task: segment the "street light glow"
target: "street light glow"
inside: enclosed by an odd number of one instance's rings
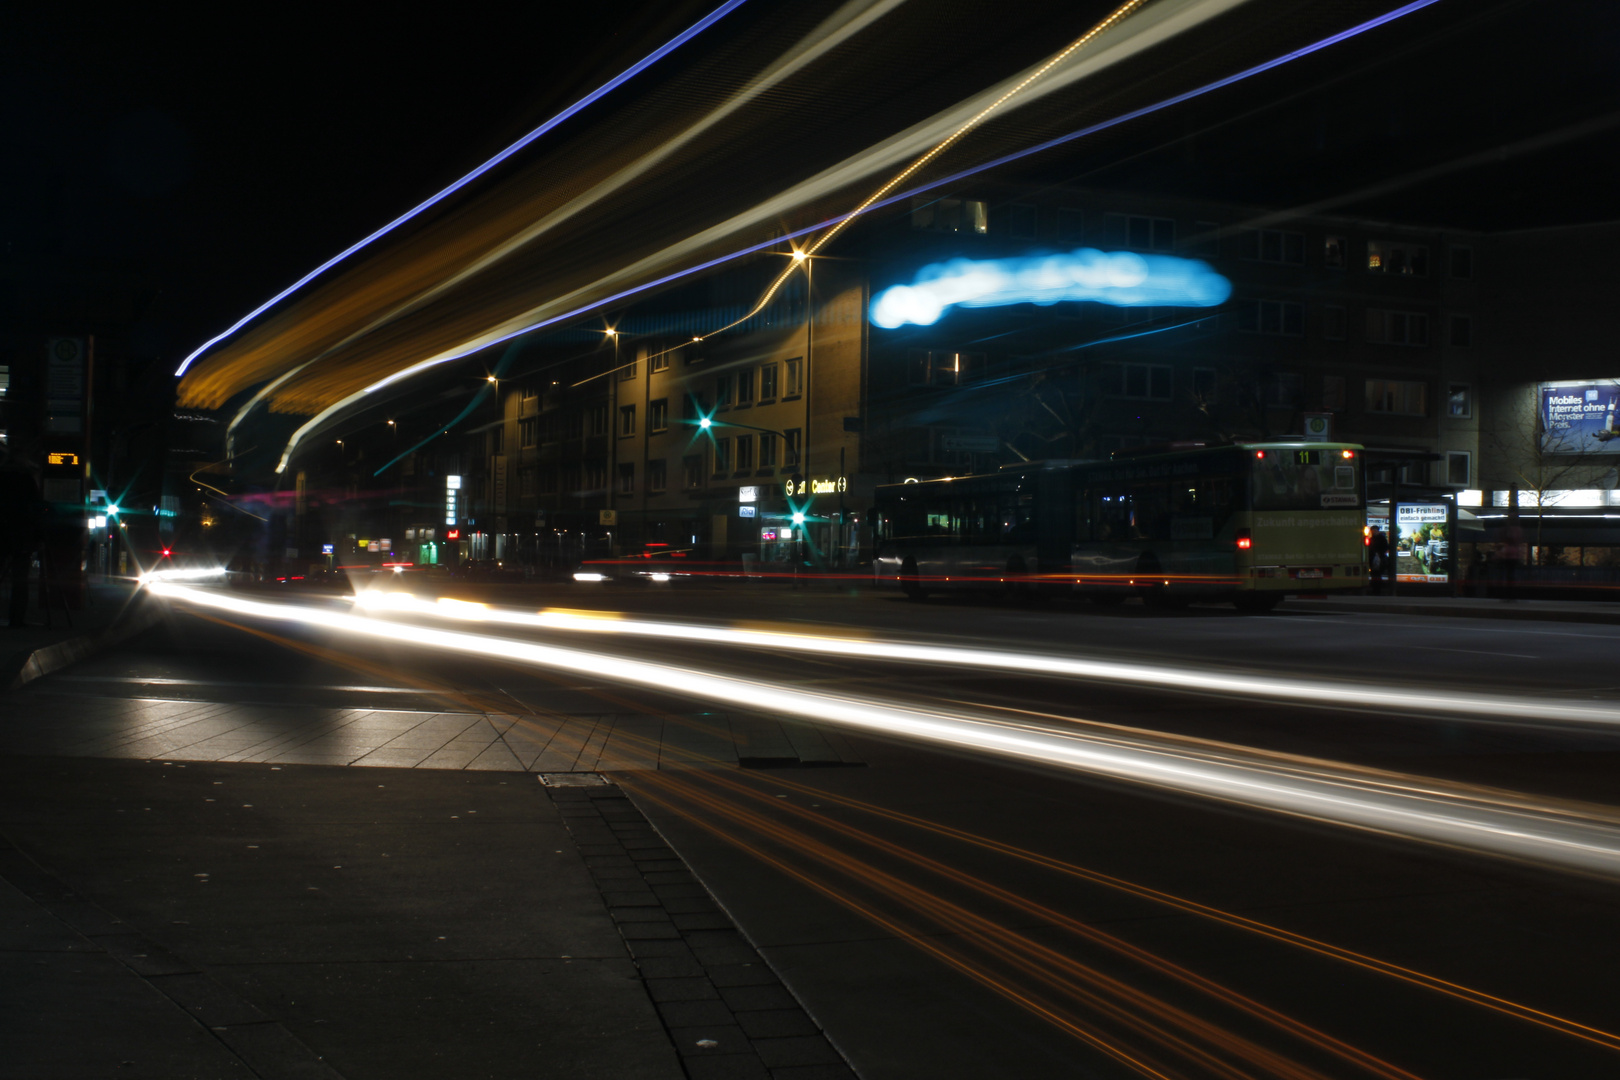
[[[699,428],[707,430],[712,426],[712,420],[708,417],[704,417],[699,420]]]

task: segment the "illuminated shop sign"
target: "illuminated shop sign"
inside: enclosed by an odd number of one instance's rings
[[[1541,449],[1544,454],[1620,454],[1620,420],[1616,417],[1620,408],[1620,379],[1597,382],[1544,383],[1538,386],[1541,429]]]
[[[933,325],[950,306],[987,307],[1027,303],[1047,305],[1065,301],[1091,301],[1117,306],[1211,307],[1225,302],[1231,294],[1230,282],[1201,261],[1161,255],[1146,255],[1081,248],[1071,252],[994,260],[957,259],[921,268],[912,284],[891,286],[872,300],[869,319],[877,326],[892,329],[908,324]]]
[[[738,501],[743,504],[754,503],[758,501],[758,494],[759,490],[757,486],[743,486],[738,488]]]
[[[847,491],[847,477],[840,477],[800,480],[790,480],[783,482],[784,492],[788,497],[821,494],[835,494]]]

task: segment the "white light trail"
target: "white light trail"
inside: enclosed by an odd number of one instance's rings
[[[394,622],[302,604],[261,602],[164,581],[149,586],[155,594],[200,607],[264,620],[313,626],[347,640],[366,639],[528,664],[622,682],[760,712],[782,714],[1087,773],[1292,816],[1469,851],[1620,878],[1620,817],[1596,807],[1578,808],[1509,793],[1465,791],[1434,781],[1207,744],[1199,745],[1132,732],[1080,730],[1060,722],[1017,721],[916,707],[901,703],[785,687],[780,684],[534,642]],[[379,606],[412,610],[403,600],[377,598]],[[481,621],[498,614],[486,608],[474,612]]]
[[[568,119],[603,97],[694,37],[742,4],[746,0],[727,0],[721,6],[613,78],[545,122],[473,170],[423,202],[331,258],[244,316],[224,331],[205,342],[186,357],[175,372],[176,377],[183,376],[191,364],[206,351],[235,333],[249,322],[332,267],[484,175]]]
[[[1570,702],[1510,695],[1426,691],[1416,688],[1250,674],[1226,674],[1194,668],[835,635],[639,620],[612,613],[554,610],[531,613],[479,606],[483,621],[548,630],[576,631],[837,656],[1133,684],[1156,689],[1298,702],[1315,706],[1406,714],[1480,716],[1526,723],[1539,721],[1620,729],[1620,706]],[[361,606],[437,616],[454,615],[461,610],[407,594],[366,592],[354,598]]]

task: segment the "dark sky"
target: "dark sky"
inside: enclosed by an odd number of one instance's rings
[[[50,278],[64,307],[98,306],[86,293],[132,294],[143,311],[136,349],[171,356],[458,176],[598,82],[619,58],[637,57],[714,5],[706,3],[636,4],[598,0],[560,18],[561,4],[516,5],[453,17],[448,9],[332,5],[299,13],[292,5],[265,5],[256,13],[195,18],[143,11],[133,4],[95,14],[66,5],[20,5],[9,13],[0,65],[0,144],[7,148],[0,178],[0,266],[29,287]],[[10,311],[26,323],[39,313]]]
[[[24,5],[9,15],[0,73],[0,207],[0,264],[14,283],[52,281],[69,309],[91,293],[122,296],[138,314],[130,350],[170,360],[333,253],[435,190],[714,5],[599,0],[586,6],[532,5],[487,10],[265,7],[256,12],[193,19],[122,10],[92,14],[58,5]],[[1049,163],[1056,173],[1096,185],[1197,193],[1286,207],[1381,185],[1388,189],[1344,203],[1340,212],[1466,227],[1505,228],[1609,217],[1619,127],[1602,127],[1603,118],[1620,112],[1620,4],[1549,5],[1528,0],[1445,0],[1401,24],[1131,130],[1105,147]],[[1287,11],[1346,24],[1397,4],[1302,1]],[[676,63],[701,62],[703,49],[726,41],[722,30],[686,48]],[[776,0],[752,0],[732,20],[770,19]],[[1552,144],[1492,158],[1493,150],[1549,137]],[[967,17],[951,0],[911,0]],[[1555,134],[1581,124],[1598,125],[1565,142]],[[1482,154],[1483,160],[1463,170],[1447,165]]]

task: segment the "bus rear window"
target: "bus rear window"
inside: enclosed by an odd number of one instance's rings
[[[1252,489],[1252,507],[1257,510],[1297,510],[1335,508],[1356,508],[1362,505],[1359,458],[1346,459],[1338,449],[1284,450],[1256,450],[1251,461]]]

